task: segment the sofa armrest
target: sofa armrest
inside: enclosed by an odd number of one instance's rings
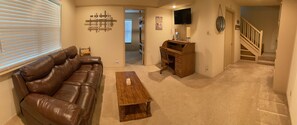
[[[79,61],[83,64],[102,64],[101,59],[102,58],[98,57],[87,56],[85,57],[79,57]]]
[[[43,117],[56,124],[67,125],[76,125],[80,124],[81,120],[82,109],[78,106],[78,105],[67,102],[60,100],[54,98],[46,95],[36,94],[29,94],[23,101],[21,104],[22,108],[31,112],[32,116],[39,117],[38,114],[41,114]]]

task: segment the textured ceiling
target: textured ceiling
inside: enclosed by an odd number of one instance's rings
[[[281,1],[282,0],[233,0],[234,2],[241,6],[273,6],[280,5]]]
[[[86,6],[105,5],[112,5],[131,6],[141,6],[158,7],[162,7],[169,8],[173,5],[175,5],[179,8],[185,6],[187,6],[198,0],[75,0],[75,4],[78,6]],[[236,3],[241,6],[273,6],[280,5],[280,1],[282,0],[232,0]]]

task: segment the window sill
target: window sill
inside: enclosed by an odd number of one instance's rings
[[[58,49],[58,50],[53,51],[49,53],[36,57],[26,61],[20,63],[7,68],[7,69],[0,70],[0,74],[1,78],[2,76],[6,76],[8,74],[12,73],[22,67],[33,62],[34,61],[42,57],[47,56],[51,54],[60,50],[62,49]]]

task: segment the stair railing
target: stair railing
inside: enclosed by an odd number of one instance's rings
[[[261,30],[261,31],[256,28],[249,22],[245,19],[241,17],[241,28],[240,26],[241,37],[243,37],[249,44],[252,48],[253,47],[256,51],[257,49],[258,55],[261,55],[262,49],[262,44],[263,30]]]

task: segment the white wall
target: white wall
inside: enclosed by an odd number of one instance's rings
[[[266,6],[256,7],[252,6],[254,7],[241,7],[241,16],[248,20],[248,21],[258,29],[261,30],[263,30],[263,38],[264,48],[264,52],[275,52],[277,41],[278,30],[279,12],[280,9],[279,6]]]
[[[196,0],[194,5],[192,7],[192,17],[191,32],[191,41],[196,43],[196,72],[208,76],[213,77],[222,72],[223,71],[224,57],[224,32],[218,33],[215,26],[215,22],[218,15],[219,4],[221,4],[223,13],[225,13],[225,9],[231,10],[235,14],[234,21],[239,20],[240,16],[240,10],[239,6],[233,3],[226,0],[225,1],[213,0]],[[235,30],[234,35],[234,62],[238,61],[240,56],[239,53],[240,51],[239,30]]]
[[[0,124],[2,125],[6,123],[10,119],[14,116],[16,115],[18,109],[18,105],[17,98],[15,94],[16,94],[13,86],[12,80],[10,76],[12,74],[8,74],[0,76],[0,97],[2,101],[1,100],[0,107]]]
[[[75,27],[76,25],[76,36],[75,34],[76,43],[77,47],[89,47],[90,45],[92,52],[90,53],[94,56],[100,56],[102,60],[105,67],[123,67],[124,65],[124,51],[125,47],[124,38],[124,7],[116,6],[92,6],[88,7],[77,7],[76,12]],[[103,13],[105,11],[111,15],[117,22],[115,22],[112,28],[112,30],[106,32],[104,31],[97,32],[95,31],[89,31],[85,21],[86,20],[90,19],[90,15],[91,15]]]
[[[160,63],[160,52],[159,48],[165,40],[172,39],[171,30],[172,32],[172,23],[173,25],[172,18],[172,12],[171,10],[155,8],[147,8],[145,11],[145,45],[144,49],[145,53],[145,65],[154,65]],[[155,17],[158,16],[162,16],[163,18],[163,29],[161,30],[155,30]]]
[[[1,100],[0,107],[0,125],[6,124],[12,118],[18,113],[19,113],[19,107],[16,94],[15,92],[10,73],[8,73],[8,74],[0,76],[0,97],[2,101]],[[74,13],[75,13],[73,8],[75,8],[74,4],[73,4],[72,0],[62,0],[62,25],[61,23],[62,31],[61,37],[62,41],[61,44],[63,48],[73,45],[75,45],[74,40],[74,35],[73,25]]]
[[[90,7],[77,7],[76,12],[76,41],[78,47],[91,47],[92,51],[92,55],[102,57],[102,60],[105,67],[123,67],[125,63],[125,59],[124,29],[124,7],[118,6],[92,6]],[[149,8],[149,7],[145,9],[145,30],[144,28],[145,36],[144,46],[145,56],[145,65],[154,65],[160,63],[160,57],[159,46],[161,46],[164,41],[171,38],[172,19],[171,10],[154,8]],[[106,32],[102,31],[97,33],[93,31],[91,32],[87,29],[88,27],[84,25],[86,19],[89,19],[90,15],[97,13],[104,12],[105,9],[113,17],[117,20],[113,27],[111,31]],[[163,16],[163,30],[155,30],[155,16]],[[120,63],[116,63],[117,60]]]
[[[287,91],[288,80],[289,76],[293,50],[295,38],[297,22],[296,11],[297,13],[297,1],[295,0],[284,0],[282,3],[281,11],[280,20],[278,43],[276,52],[275,69],[273,85],[273,89],[277,92],[285,94]]]
[[[287,96],[289,107],[292,123],[292,125],[297,125],[297,93],[297,69],[296,71],[297,67],[297,28],[296,26],[296,31],[294,47],[292,60],[290,70],[289,80],[287,92]]]
[[[61,0],[62,4],[61,25],[61,40],[63,41],[62,44],[62,48],[67,48],[67,47],[75,45],[75,11],[75,5],[73,0]]]

